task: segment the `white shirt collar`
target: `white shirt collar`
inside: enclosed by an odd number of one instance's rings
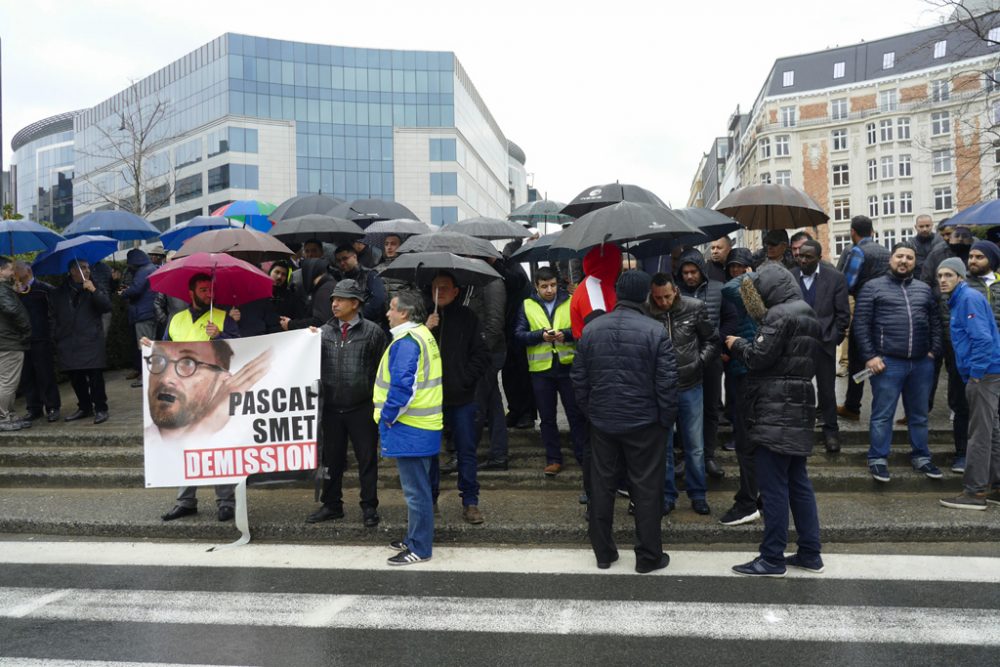
[[[420,326],[420,324],[413,322],[407,321],[390,329],[390,333],[396,338],[402,335],[407,331],[414,329]]]

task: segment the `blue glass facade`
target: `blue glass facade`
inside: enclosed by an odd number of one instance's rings
[[[33,220],[51,222],[63,227],[73,220],[74,134],[72,130],[65,130],[34,139],[18,147],[14,154],[14,175],[12,179],[16,194],[15,205],[18,212]]]

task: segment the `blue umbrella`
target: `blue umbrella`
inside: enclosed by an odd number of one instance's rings
[[[72,261],[85,261],[93,263],[117,251],[118,243],[115,239],[104,236],[82,235],[73,238],[61,241],[48,251],[40,254],[32,264],[32,268],[35,274],[42,275],[57,275],[67,272]]]
[[[969,207],[960,212],[949,219],[948,224],[956,226],[988,226],[1000,224],[1000,200],[990,200]]]
[[[177,225],[160,235],[160,241],[165,250],[179,250],[186,240],[201,233],[214,230],[233,228],[242,228],[244,224],[232,221],[227,218],[215,216],[198,216],[187,221]]]
[[[0,254],[10,255],[48,249],[60,241],[65,240],[59,234],[31,220],[23,219],[19,220],[0,220]]]
[[[77,219],[63,230],[63,235],[67,238],[88,234],[94,234],[101,235],[121,241],[150,239],[159,235],[159,230],[138,215],[126,211],[115,210],[111,211],[96,211],[87,214]]]

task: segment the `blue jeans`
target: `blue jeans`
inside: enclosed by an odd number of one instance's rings
[[[691,500],[703,500],[706,496],[706,486],[703,429],[703,385],[699,385],[678,392],[678,411],[677,420],[683,433],[686,493]],[[665,503],[675,503],[678,497],[678,492],[674,479],[674,431],[672,427],[668,430],[664,495]]]
[[[781,566],[785,563],[784,551],[787,545],[790,508],[798,536],[798,552],[808,562],[818,558],[821,550],[818,515],[814,492],[806,470],[806,457],[785,455],[774,452],[763,446],[758,446],[754,454],[757,480],[759,486],[763,508],[764,532],[759,554],[770,563]]]
[[[911,461],[914,468],[918,468],[931,460],[928,442],[928,408],[934,375],[934,361],[929,357],[912,360],[885,356],[883,360],[886,367],[883,372],[870,378],[872,393],[872,413],[870,423],[870,446],[868,454],[868,464],[886,464],[891,448],[894,415],[901,394],[907,419],[911,448]]]
[[[457,459],[458,467],[458,487],[462,500],[463,506],[478,505],[479,485],[477,479],[477,446],[478,433],[475,429],[475,420],[477,409],[477,403],[473,401],[462,405],[454,406],[444,406],[443,411],[444,425],[446,429],[450,429]]]
[[[434,520],[430,473],[432,459],[437,459],[436,455],[431,457],[398,457],[397,463],[401,484],[408,510],[408,524],[406,537],[404,541],[410,551],[422,558],[431,558],[434,529]]]

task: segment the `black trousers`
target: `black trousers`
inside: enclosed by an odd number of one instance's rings
[[[635,550],[637,564],[651,565],[658,562],[663,552],[661,526],[663,503],[667,429],[657,423],[621,434],[608,434],[591,425],[590,433],[591,447],[591,481],[589,534],[597,562],[610,562],[618,552],[613,536],[613,520],[616,489],[623,474],[627,475],[631,499],[635,506]]]
[[[819,410],[823,420],[823,433],[828,434],[836,434],[839,430],[837,411],[837,402],[835,385],[837,365],[836,356],[836,345],[830,344],[825,344],[820,347],[820,351],[815,358],[815,371],[817,387],[817,399]]]
[[[108,411],[107,397],[102,369],[87,369],[85,370],[74,370],[68,371],[71,383],[77,398],[79,409],[85,412],[104,412]]]
[[[322,419],[323,463],[328,469],[328,477],[324,482],[320,499],[323,504],[332,508],[343,508],[342,488],[343,476],[347,466],[347,449],[349,439],[357,459],[361,493],[360,505],[362,509],[378,507],[377,489],[378,475],[378,433],[377,426],[372,418],[373,410],[372,403],[341,413],[329,406],[324,407]]]
[[[852,331],[850,337],[848,347],[848,371],[849,375],[844,404],[845,409],[849,410],[856,413],[860,413],[864,389],[864,383],[855,383],[852,378],[857,373],[865,369],[865,360],[861,358],[861,354]]]
[[[704,456],[705,461],[713,460],[718,438],[718,430],[722,393],[723,373],[724,367],[721,357],[717,357],[705,366],[703,373],[703,422]]]
[[[955,362],[953,349],[949,343],[946,347],[944,364],[947,370],[948,376],[947,399],[949,407],[954,413],[954,418],[952,423],[953,437],[955,445],[955,452],[957,456],[965,456],[968,441],[969,407],[966,396],[965,385],[957,369]]]
[[[536,419],[536,407],[527,360],[524,348],[516,344],[511,337],[507,342],[507,355],[501,374],[503,392],[507,402],[507,424],[511,427],[523,418],[527,418],[533,421]]]
[[[746,374],[738,375],[728,373],[726,377],[726,392],[729,399],[733,429],[734,444],[739,467],[739,487],[734,497],[734,504],[744,510],[756,510],[759,491],[756,479],[755,457],[749,441],[746,426]]]
[[[20,382],[22,390],[25,396],[27,411],[34,414],[42,414],[43,410],[57,410],[61,408],[61,399],[56,378],[54,363],[54,350],[52,344],[47,341],[32,342],[29,350],[25,352],[25,358]]]

